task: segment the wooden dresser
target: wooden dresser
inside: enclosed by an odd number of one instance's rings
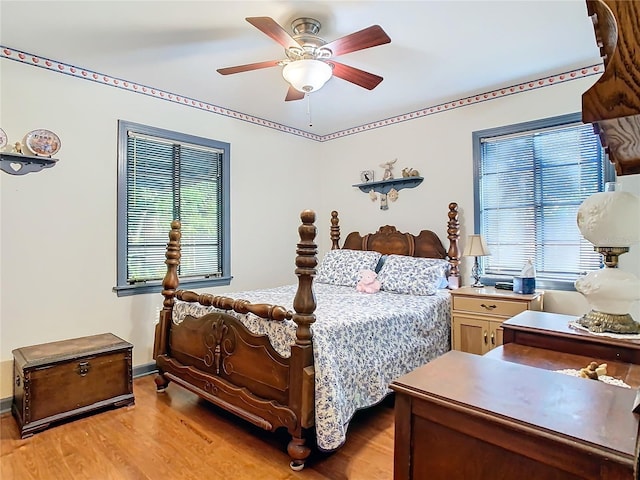
[[[607,363],[607,375],[623,381],[633,388],[640,388],[640,340],[621,339],[595,335],[588,332],[570,327],[569,323],[578,317],[545,312],[524,312],[503,323],[505,344],[488,352],[485,357],[552,370],[571,369],[578,370],[585,367],[591,362]]]
[[[394,480],[411,479],[520,480],[524,478],[552,480],[559,479],[634,479],[635,453],[639,422],[632,410],[636,394],[635,390],[565,375],[538,368],[457,351],[451,351],[426,365],[394,381],[390,386],[396,393]]]
[[[640,365],[640,340],[622,339],[592,334],[586,331],[570,327],[569,323],[579,317],[547,312],[541,312],[527,311],[519,314],[503,323],[504,337],[504,343],[512,343],[562,352],[598,357],[604,360],[633,363]]]
[[[508,290],[501,290],[490,287],[479,288],[469,287],[451,290],[452,302],[452,349],[478,354],[483,354],[503,343],[502,334],[502,322],[519,313],[528,310],[541,310],[543,306],[543,295],[541,291],[528,295],[517,294]]]

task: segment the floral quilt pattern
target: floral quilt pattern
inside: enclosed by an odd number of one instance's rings
[[[439,290],[431,296],[406,295],[386,292],[367,294],[358,292],[352,287],[315,283],[314,288],[317,302],[316,321],[312,326],[315,376],[315,413],[316,439],[318,448],[327,451],[336,449],[345,443],[349,421],[357,410],[377,404],[390,392],[390,382],[450,350],[450,296],[447,290]],[[252,314],[235,314],[251,333],[267,335],[275,350],[284,357],[290,357],[290,345],[294,343],[296,326],[293,321],[275,322],[264,320]],[[254,303],[269,303],[283,306],[291,310],[297,285],[289,285],[270,289],[224,294],[232,298],[249,300]],[[173,322],[180,322],[187,314],[197,317],[216,309],[195,304],[177,301],[174,307]]]

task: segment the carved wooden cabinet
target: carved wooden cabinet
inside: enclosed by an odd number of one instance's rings
[[[588,12],[593,21],[596,41],[604,62],[604,72],[598,80],[582,97],[582,116],[583,122],[592,124],[616,169],[618,175],[640,174],[640,15],[640,0],[586,0]]]
[[[481,355],[503,343],[502,330],[502,322],[521,312],[528,310],[542,310],[543,302],[543,295],[541,291],[529,295],[517,294],[507,290],[499,290],[492,287],[479,288],[469,287],[464,287],[459,289],[451,291],[452,299],[452,349]]]

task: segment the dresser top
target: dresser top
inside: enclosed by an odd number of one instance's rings
[[[633,349],[640,349],[640,339],[624,338],[616,338],[604,335],[597,335],[585,330],[569,326],[570,322],[578,320],[579,316],[537,311],[524,311],[507,320],[502,324],[503,328],[526,332],[543,333],[547,333],[556,337],[574,338],[586,342],[593,342],[614,345],[618,345]]]
[[[636,394],[635,390],[574,377],[546,370],[457,351],[451,351],[391,383],[392,390],[455,409],[460,409],[489,421],[506,423],[519,430],[534,429],[542,435],[550,435],[557,439],[575,443],[587,451],[594,446],[614,452],[627,458],[634,458],[636,440],[638,432],[638,419],[632,412]]]

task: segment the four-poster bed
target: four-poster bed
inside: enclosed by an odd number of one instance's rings
[[[459,227],[456,203],[450,203],[448,213],[448,250],[433,231],[423,230],[417,235],[398,232],[393,226],[383,226],[374,234],[350,233],[340,248],[340,230],[337,212],[332,212],[330,235],[332,246],[317,271],[315,212],[302,211],[296,261],[298,284],[260,291],[242,292],[234,298],[178,290],[178,268],[180,260],[180,222],[172,222],[166,254],[167,273],[163,281],[164,304],[155,333],[154,357],[158,366],[157,389],[162,392],[171,380],[220,407],[266,430],[286,428],[292,438],[287,447],[293,469],[302,469],[310,451],[306,438],[313,432],[320,450],[333,450],[344,442],[348,423],[355,410],[379,403],[390,391],[387,386],[393,378],[410,371],[450,349],[450,300],[445,285],[457,285]],[[356,291],[352,274],[364,265],[367,261],[371,269],[379,267],[384,290],[370,296]]]

